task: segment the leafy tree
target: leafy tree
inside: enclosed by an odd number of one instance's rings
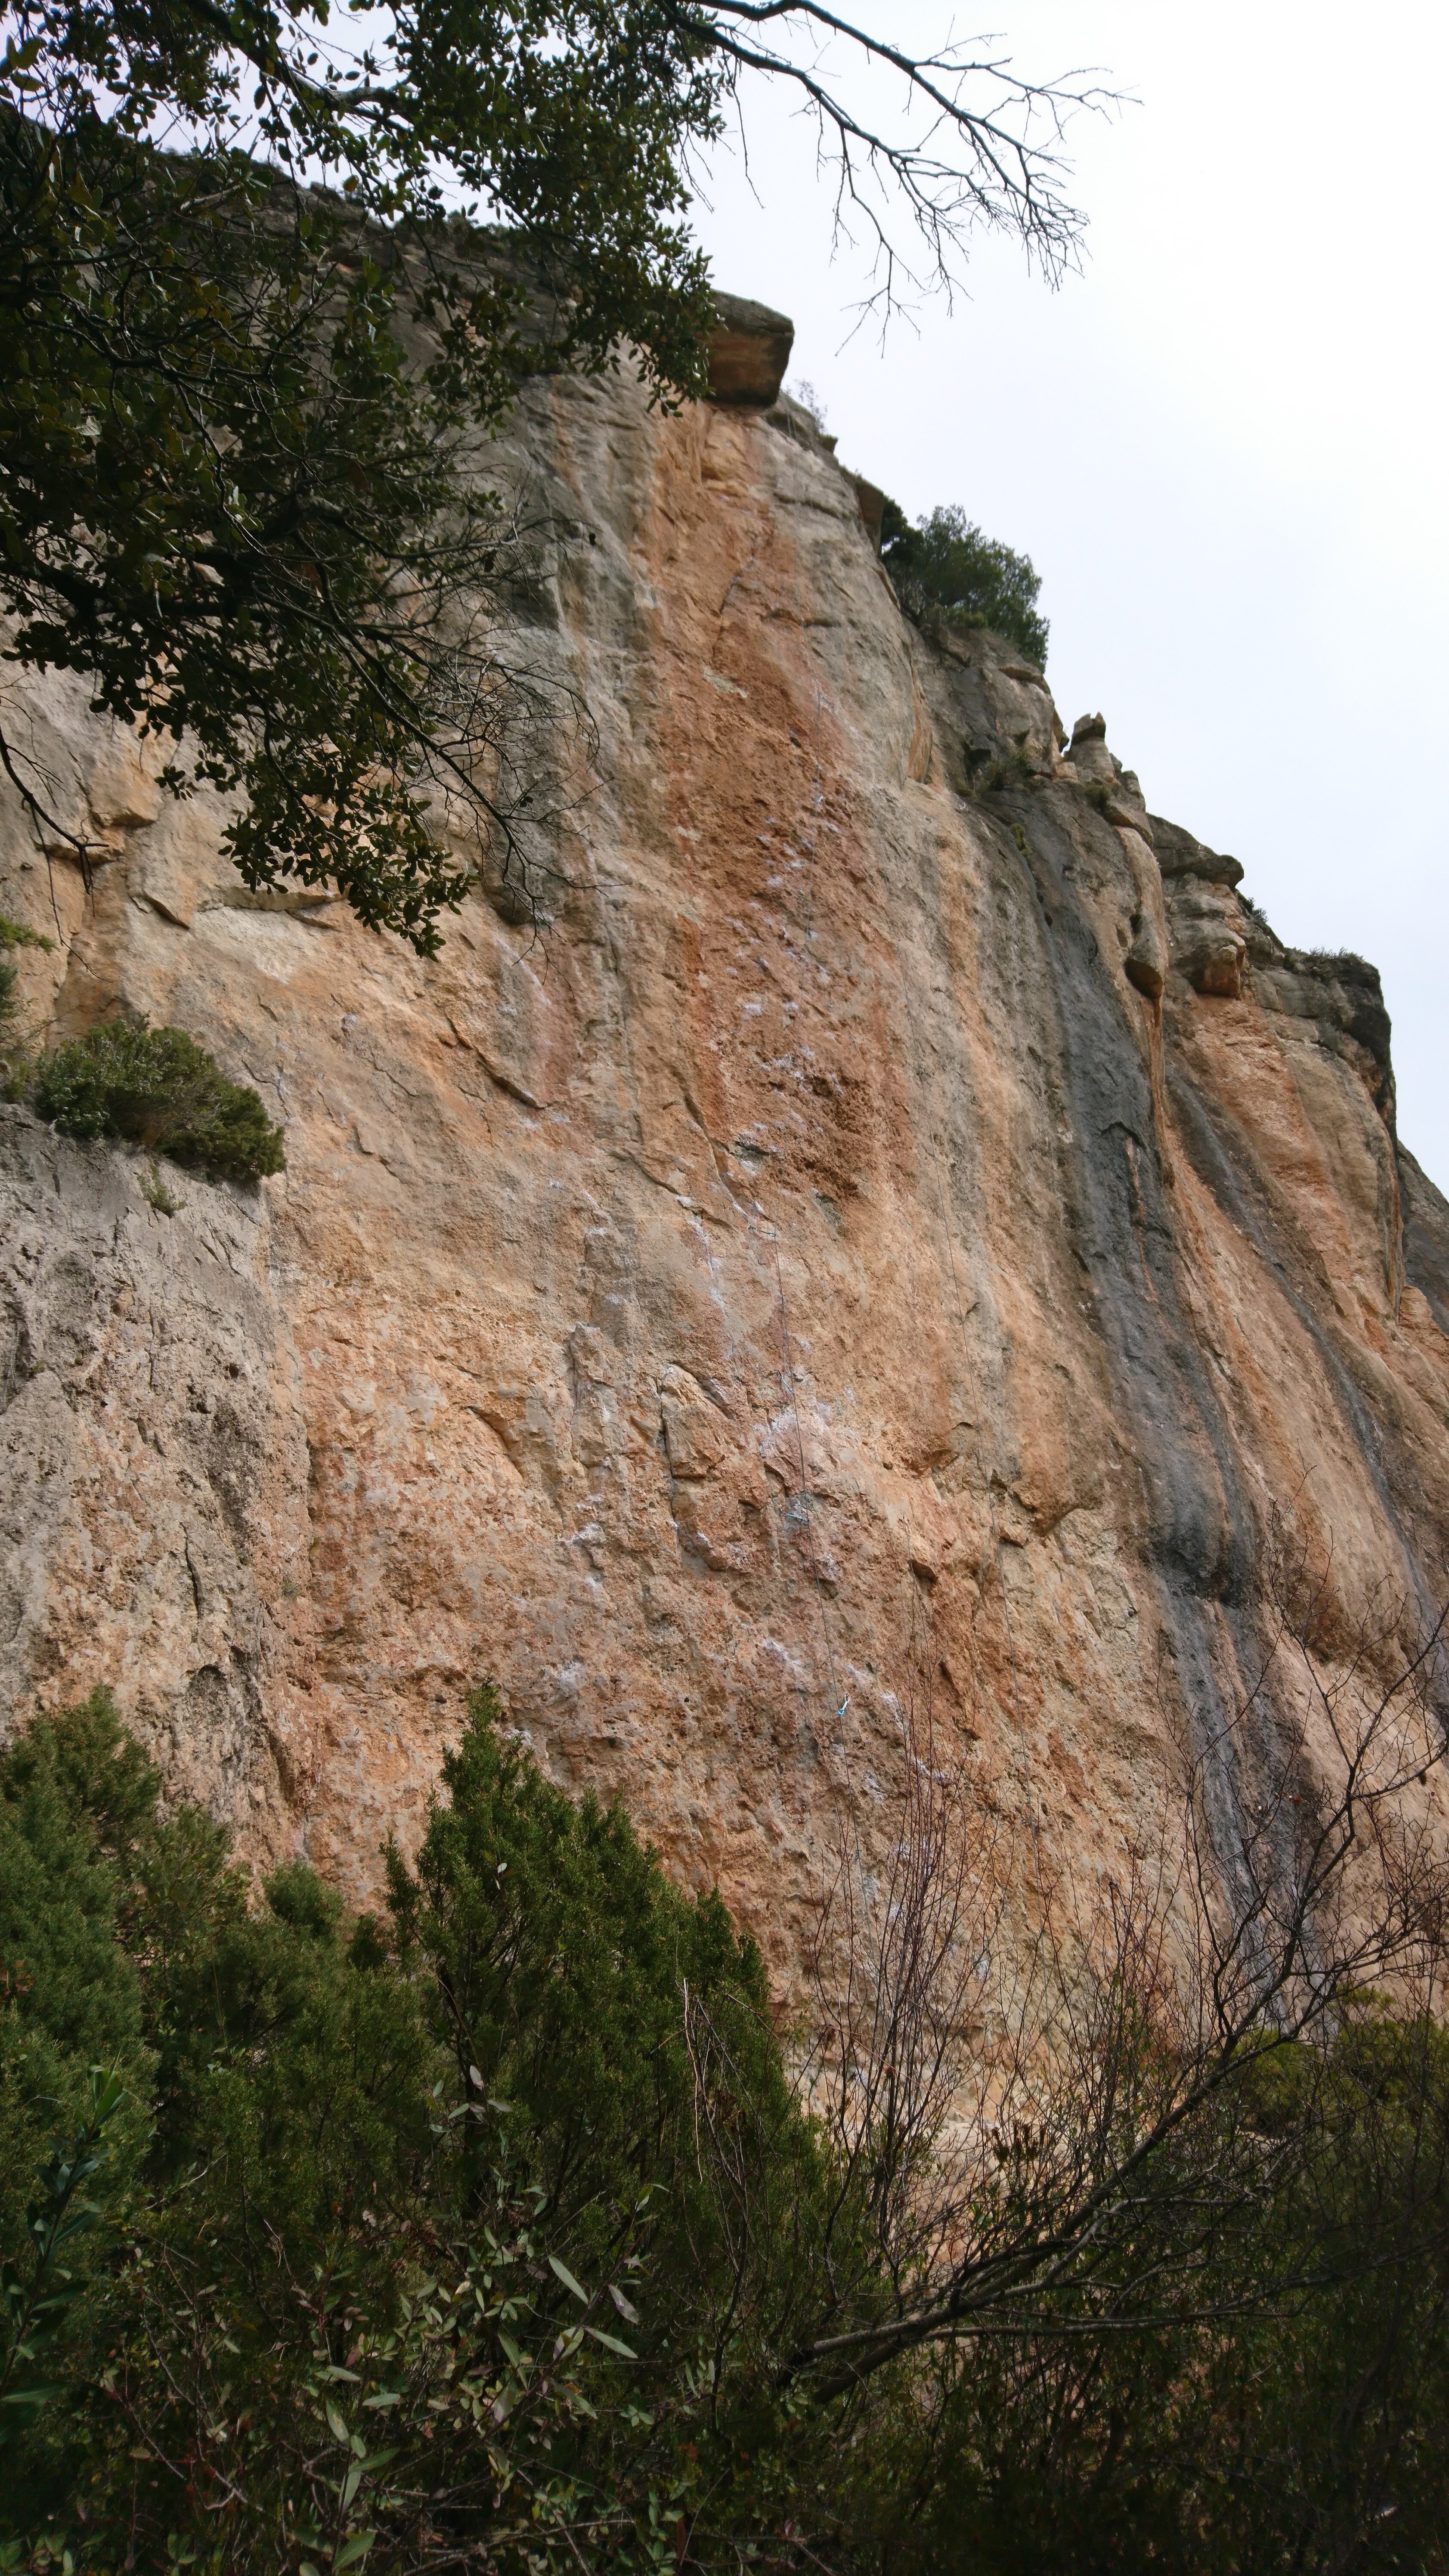
[[[138,1822],[154,1794],[147,1765],[121,1735],[108,1695],[99,1691],[59,1729],[43,1722],[31,1728],[0,1762],[0,2230],[8,2247],[18,2240],[31,2181],[53,2137],[82,2122],[89,2097],[87,2070],[94,2061],[120,2071],[134,2091],[145,2092],[150,2074],[140,1973],[120,1930]]]
[[[560,708],[511,648],[500,594],[529,575],[533,538],[488,486],[487,443],[526,377],[544,370],[602,370],[628,341],[660,400],[699,392],[712,310],[704,261],[687,234],[688,156],[711,141],[740,81],[762,74],[797,86],[836,156],[842,202],[876,231],[889,300],[902,262],[881,210],[895,200],[941,275],[975,223],[1009,227],[1051,268],[1070,257],[1080,221],[1061,192],[1056,127],[1080,85],[1031,86],[990,58],[912,56],[806,0],[782,8],[741,0],[401,0],[370,47],[339,45],[326,0],[288,8],[270,0],[15,0],[0,77],[0,595],[18,664],[87,674],[97,708],[151,732],[175,793],[205,778],[237,798],[227,844],[247,884],[332,883],[366,921],[434,949],[439,912],[460,900],[480,833],[519,876],[539,793],[527,737],[558,724]],[[879,129],[827,77],[818,47],[842,35],[870,73],[896,75],[924,131]],[[0,759],[48,845],[88,857],[13,730],[0,732]],[[504,229],[485,239],[456,214],[478,208]]]
[[[883,518],[882,555],[906,612],[919,621],[936,611],[950,626],[989,628],[1008,640],[1035,666],[1045,666],[1049,634],[1048,624],[1036,611],[1041,582],[1030,560],[983,533],[958,506],[938,507],[912,527],[896,504],[887,499]]]

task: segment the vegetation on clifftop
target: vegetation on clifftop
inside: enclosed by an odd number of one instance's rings
[[[390,1852],[384,1913],[354,1919],[306,1865],[283,1866],[253,1896],[214,1824],[161,1786],[104,1695],[34,1725],[0,1759],[0,2236],[6,2321],[0,2344],[0,2565],[12,2571],[322,2572],[760,2569],[1326,2571],[1442,2568],[1449,2517],[1449,2050],[1434,2020],[1343,1996],[1329,2032],[1297,2043],[1266,2030],[1244,2055],[1237,2127],[1222,2095],[1143,2151],[1185,2049],[1143,1964],[1140,1909],[1105,1986],[1075,1978],[1053,2058],[1033,2065],[1034,2116],[997,2118],[965,2226],[996,2277],[969,2315],[958,2251],[938,2244],[926,2271],[957,2283],[955,2321],[903,2339],[896,2324],[922,2311],[919,2226],[954,2150],[919,2090],[946,2034],[908,2006],[920,1961],[953,1914],[917,1809],[904,1819],[885,1948],[853,1957],[824,2054],[773,2028],[759,1958],[714,1896],[683,1896],[617,1809],[570,1800],[546,1780],[479,1692],[412,1866]],[[1083,2152],[1096,2159],[1090,2260],[1039,2235],[1049,2193]],[[883,2053],[855,2045],[849,1994],[872,1996]]]
[[[1030,560],[998,541],[987,538],[959,507],[938,507],[912,526],[896,503],[887,498],[882,522],[882,556],[906,613],[919,622],[935,613],[947,624],[965,628],[987,628],[1011,642],[1031,665],[1044,670],[1050,629],[1036,608],[1042,582]]]

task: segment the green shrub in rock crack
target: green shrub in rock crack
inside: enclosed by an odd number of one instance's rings
[[[147,1029],[119,1021],[105,1024],[59,1047],[43,1061],[31,1093],[38,1114],[81,1142],[116,1136],[227,1178],[249,1181],[284,1168],[282,1132],[270,1124],[258,1093],[225,1077],[211,1056],[183,1031],[170,1027]]]

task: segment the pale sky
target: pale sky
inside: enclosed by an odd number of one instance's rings
[[[697,221],[719,284],[790,312],[797,330],[792,378],[813,383],[846,462],[886,487],[912,515],[950,501],[1036,562],[1052,632],[1047,674],[1065,721],[1101,707],[1113,750],[1140,774],[1149,805],[1244,862],[1245,887],[1291,944],[1358,950],[1380,966],[1393,1025],[1402,1137],[1449,1191],[1449,906],[1442,708],[1449,693],[1449,487],[1446,483],[1446,254],[1440,221],[1449,13],[1440,0],[1382,0],[1369,16],[1333,0],[1217,0],[1210,9],[1150,0],[997,0],[1007,48],[1033,77],[1096,64],[1140,102],[1109,123],[1082,116],[1069,131],[1077,198],[1091,216],[1085,274],[1050,292],[1007,243],[982,243],[969,268],[970,301],[922,306],[914,320],[848,340],[864,263],[830,244],[829,198],[815,177],[812,134],[767,96],[748,99],[755,202],[738,159],[718,155]],[[862,13],[897,42],[941,40],[953,13],[933,0],[862,0]]]

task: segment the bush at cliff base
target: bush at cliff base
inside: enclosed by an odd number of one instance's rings
[[[999,2338],[905,2363],[826,2403],[783,2367],[805,2338],[891,2294],[872,2274],[869,2226],[792,2094],[756,1954],[714,1897],[683,1897],[617,1810],[568,1800],[499,1732],[497,1702],[478,1693],[413,1868],[389,1854],[387,1913],[354,1919],[305,1865],[278,1869],[255,1900],[219,1829],[183,1799],[162,1812],[159,1780],[103,1694],[28,1729],[0,1759],[0,2231],[6,2315],[0,2370],[0,2567],[12,2571],[323,2571],[784,2570],[1433,2570],[1445,2565],[1446,2212],[1439,2182],[1415,2203],[1416,2264],[1390,2264],[1398,2156],[1449,2160],[1448,2086],[1439,2039],[1366,2010],[1345,2019],[1321,2128],[1258,2215],[1263,2242],[1368,2248],[1346,2286],[1305,2286],[1287,2312],[1250,2316],[1252,2231],[1189,2319],[1092,2339],[1088,2307],[1068,2333]],[[1258,2106],[1265,2133],[1293,2116],[1291,2062]]]
[[[32,1084],[32,1100],[39,1115],[79,1141],[118,1137],[219,1176],[244,1181],[280,1171],[285,1162],[281,1129],[271,1125],[257,1091],[227,1079],[211,1056],[183,1031],[170,1027],[151,1029],[115,1020],[57,1048],[43,1060]]]
[[[571,1803],[498,1736],[481,1697],[412,1872],[391,1856],[389,1920],[351,1920],[308,1868],[282,1868],[253,1908],[220,1833],[192,1807],[159,1814],[158,1781],[99,1696],[58,1722],[37,1724],[0,1765],[0,1948],[7,1963],[1,2211],[11,2323],[0,2410],[8,2451],[0,2507],[14,2566],[120,2567],[329,2568],[675,2566],[683,2528],[694,2562],[736,2566],[764,2535],[790,2559],[788,2493],[811,2448],[760,2359],[790,2337],[824,2179],[813,2137],[789,2095],[757,1956],[714,1897],[681,1897],[617,1811]],[[701,2117],[729,2146],[719,2169],[695,2127]]]

